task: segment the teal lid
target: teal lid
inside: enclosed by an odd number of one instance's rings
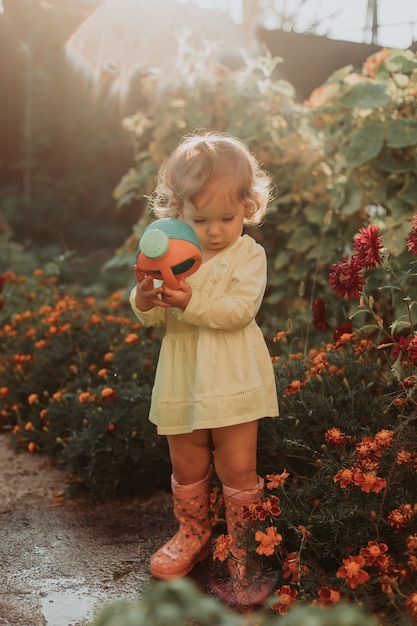
[[[138,253],[142,252],[146,256],[150,258],[158,258],[164,254],[168,247],[168,239],[177,239],[192,242],[202,253],[202,248],[194,231],[187,223],[177,218],[162,218],[153,222],[145,229],[139,242]],[[151,253],[147,252],[149,247]],[[164,244],[166,247],[163,249]]]

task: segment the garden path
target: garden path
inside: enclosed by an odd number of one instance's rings
[[[0,626],[82,626],[92,619],[94,612],[108,601],[118,597],[138,598],[153,581],[148,572],[148,559],[153,550],[169,537],[175,527],[169,495],[160,492],[145,502],[137,500],[118,503],[90,504],[80,499],[70,499],[59,497],[66,489],[66,475],[51,464],[47,458],[25,452],[17,454],[11,449],[7,434],[0,434],[1,480],[0,485]]]

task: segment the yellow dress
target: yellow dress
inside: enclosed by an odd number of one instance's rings
[[[279,414],[274,371],[262,332],[255,321],[266,287],[266,255],[263,248],[247,235],[243,235],[236,242],[201,265],[199,269],[187,279],[193,290],[191,299],[185,311],[174,308],[155,307],[147,312],[140,312],[135,305],[135,288],[131,291],[130,302],[134,312],[143,325],[149,327],[165,326],[166,330],[163,338],[153,387],[149,419],[157,426],[158,434],[167,435],[188,433],[198,429],[210,429],[248,422],[264,417],[273,417]]]

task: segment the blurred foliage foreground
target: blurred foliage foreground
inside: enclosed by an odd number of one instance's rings
[[[252,521],[247,539],[250,558],[281,573],[271,610],[288,617],[302,604],[313,610],[355,603],[388,625],[417,622],[417,484],[416,397],[415,271],[410,256],[417,253],[417,221],[410,225],[416,194],[416,58],[407,52],[384,51],[367,62],[363,75],[345,67],[312,95],[309,114],[301,120],[289,97],[260,70],[226,79],[220,74],[207,76],[199,84],[190,72],[190,99],[184,99],[183,84],[171,83],[157,99],[149,77],[149,109],[126,122],[134,140],[136,165],[115,190],[121,203],[148,192],[159,162],[188,128],[203,126],[240,134],[276,177],[279,194],[261,236],[270,256],[269,343],[275,369],[282,416],[261,421],[259,443],[259,470],[266,478],[266,495],[248,514]],[[148,407],[160,337],[136,323],[122,292],[99,298],[58,282],[59,268],[51,265],[23,276],[6,270],[0,278],[0,420],[3,429],[11,431],[16,448],[46,454],[67,471],[69,485],[96,499],[140,495],[168,486],[170,469],[165,439],[157,437],[148,420]],[[309,350],[305,336],[276,321],[290,317],[296,321],[298,313],[314,321],[316,347]],[[219,529],[215,553],[220,560],[227,554],[220,499],[214,490],[213,521]],[[130,267],[139,229],[114,260],[113,267]],[[127,616],[105,622],[111,624],[137,623]],[[180,619],[191,616],[185,604],[179,604]],[[377,230],[362,226],[372,220]],[[299,295],[302,282],[308,295]]]

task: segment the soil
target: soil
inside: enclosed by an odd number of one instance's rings
[[[176,527],[169,493],[159,493],[146,501],[134,500],[118,503],[92,504],[81,499],[77,500],[65,498],[66,475],[43,457],[25,452],[17,453],[10,447],[7,435],[0,434],[0,456],[2,464],[2,478],[0,482],[0,625],[15,626],[81,626],[90,622],[97,610],[109,601],[121,597],[135,599],[142,597],[147,588],[156,582],[148,572],[148,556],[171,536]]]

